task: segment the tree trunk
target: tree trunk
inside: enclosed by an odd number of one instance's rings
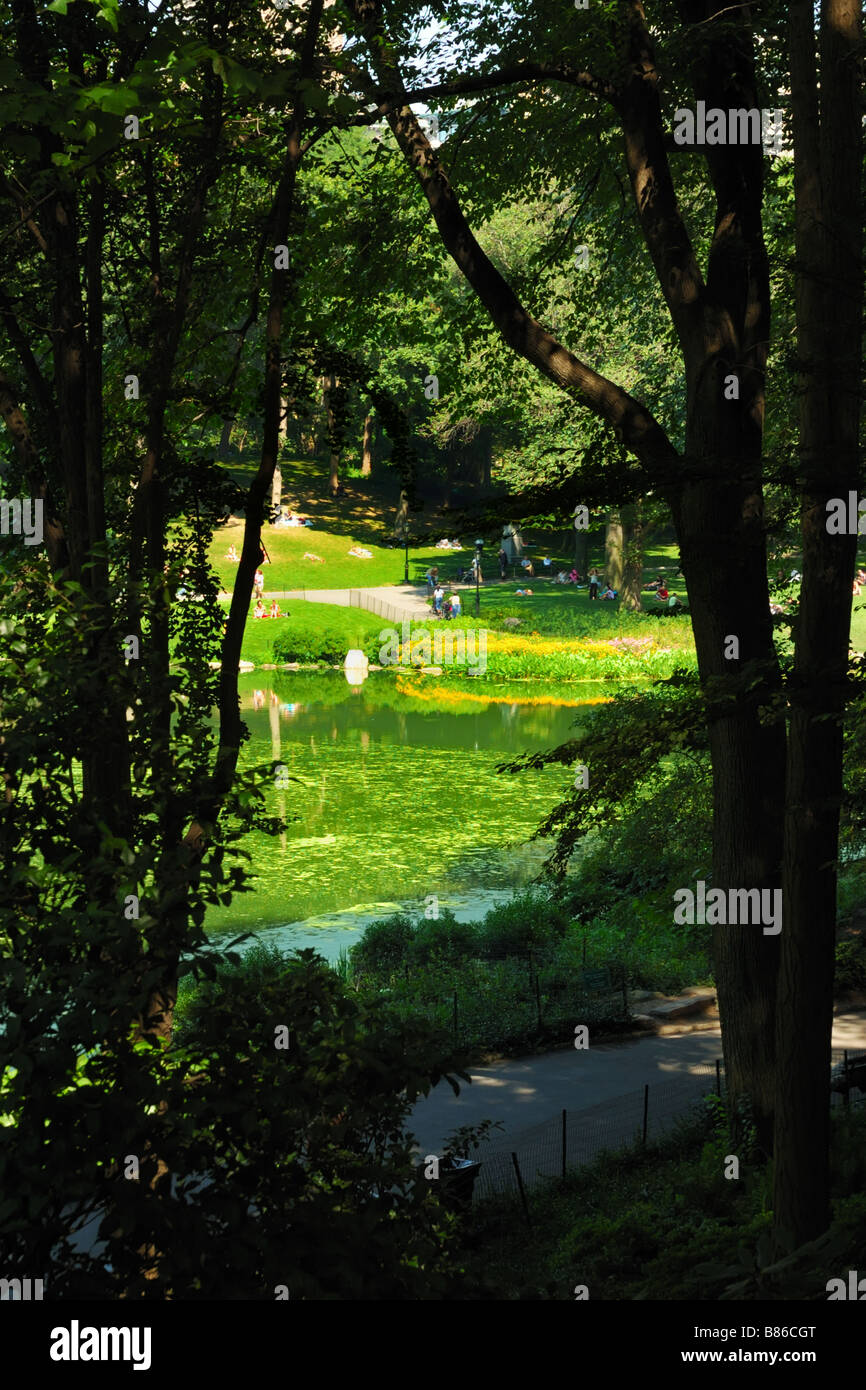
[[[329,492],[336,497],[340,484],[339,472],[340,460],[340,450],[336,443],[338,426],[334,400],[339,384],[335,374],[330,373],[323,380],[322,408],[325,439],[329,454]]]
[[[369,477],[372,469],[373,415],[367,414],[364,421],[362,444],[361,471],[361,477]]]
[[[329,420],[329,396],[335,381],[333,374],[326,373],[320,379],[320,399],[319,412],[316,433],[316,453],[324,452],[328,442]]]
[[[300,440],[302,450],[307,457],[314,458],[317,451],[317,441],[315,423],[313,412],[309,410],[302,422],[300,430]]]
[[[230,454],[231,439],[231,435],[235,422],[233,419],[227,419],[222,422],[221,434],[218,449],[218,457],[223,460],[228,458]]]
[[[795,164],[796,295],[800,381],[800,476],[802,480],[803,575],[791,691],[782,947],[777,1038],[780,1064],[777,1086],[774,1232],[778,1249],[790,1250],[820,1235],[829,1222],[829,1077],[831,1053],[839,813],[842,790],[842,717],[847,693],[845,685],[857,536],[829,534],[826,501],[857,491],[859,479],[860,378],[862,362],[862,158],[859,6],[851,0],[825,0],[821,7],[820,82],[816,69],[813,12],[809,0],[793,0],[789,13]]]
[[[575,529],[573,533],[574,537],[574,564],[582,578],[586,575],[588,567],[588,556],[589,536],[587,531]]]
[[[605,550],[606,554],[605,569],[605,577],[609,586],[618,592],[621,591],[624,566],[624,530],[620,511],[614,511],[609,514],[606,530]]]
[[[624,515],[628,517],[625,535],[625,557],[621,593],[621,607],[629,611],[641,611],[641,590],[643,570],[643,511],[641,502],[637,502],[624,511]]]
[[[760,474],[760,427],[754,401],[724,402],[721,379],[725,368],[708,343],[703,369],[688,375],[701,383],[698,400],[688,403],[687,457],[700,460],[696,481],[673,498],[673,511],[689,598],[700,676],[707,704],[713,777],[713,887],[777,890],[781,881],[785,763],[784,722],[761,722],[759,705],[775,696],[780,680],[770,618]],[[712,944],[727,1083],[736,1142],[738,1102],[750,1101],[759,1144],[769,1155],[773,1140],[775,1021],[779,936],[764,934],[761,923],[714,926]]]

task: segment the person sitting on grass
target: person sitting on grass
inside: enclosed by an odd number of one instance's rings
[[[663,582],[656,592],[656,600],[664,604],[667,604],[669,597],[669,592],[664,585]]]
[[[578,584],[580,580],[579,572],[573,567],[567,577],[569,583]]]
[[[608,583],[600,596],[601,600],[615,600],[617,596],[617,591],[613,590]]]
[[[323,559],[317,555],[311,552],[305,552],[303,558],[304,559],[319,563],[324,563]]]
[[[654,581],[650,581],[646,584],[642,586],[644,591],[657,591],[660,587],[664,587],[664,581],[663,577],[660,573]]]
[[[281,611],[279,605],[274,598],[271,605],[269,615],[270,619],[275,619],[281,617]]]
[[[239,557],[236,551],[235,545],[231,543],[226,554],[225,559],[234,563],[239,563]]]
[[[679,612],[683,611],[683,605],[675,593],[671,592],[668,599],[668,612]]]
[[[264,618],[266,615],[265,607],[261,598],[259,598],[256,603],[255,609],[253,615],[253,617],[257,619]]]

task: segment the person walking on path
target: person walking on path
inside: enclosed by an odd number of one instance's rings
[[[433,594],[433,612],[436,617],[441,616],[441,607],[444,594],[444,591],[437,581],[436,587]]]
[[[589,578],[589,596],[590,600],[594,600],[598,598],[599,578],[597,570],[594,568],[590,571]]]

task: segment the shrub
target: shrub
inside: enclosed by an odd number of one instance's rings
[[[367,927],[361,940],[351,950],[350,958],[354,976],[366,975],[386,977],[407,963],[415,934],[415,926],[407,914],[396,914],[391,917],[375,921]]]
[[[406,1126],[413,1103],[442,1077],[429,1027],[411,1021],[397,1037],[385,1024],[385,1007],[349,992],[334,971],[311,950],[288,957],[263,946],[234,966],[222,966],[186,1000],[184,1023],[168,1055],[171,1094],[153,1145],[173,1176],[159,1186],[156,1202],[147,1183],[120,1183],[121,1217],[112,1218],[105,1256],[127,1296],[273,1299],[276,1285],[286,1285],[291,1299],[409,1299],[445,1297],[458,1270],[450,1253],[453,1225],[427,1184],[419,1183]],[[167,1253],[154,1259],[155,1277],[147,1282],[138,1275],[142,1242]],[[276,1046],[279,1025],[288,1027],[288,1047]],[[274,1239],[274,1232],[291,1232],[291,1240]]]
[[[422,919],[415,929],[409,953],[411,964],[425,965],[432,962],[455,963],[467,960],[477,953],[477,928],[473,923],[460,923],[448,909],[442,909],[438,919]]]
[[[344,661],[347,651],[353,646],[363,651],[371,663],[377,662],[380,644],[376,635],[369,635],[362,639],[350,636],[338,627],[316,627],[292,626],[290,621],[275,638],[273,646],[273,658],[276,663],[292,663],[311,664],[319,661],[337,665]]]
[[[564,937],[570,924],[569,912],[547,893],[530,890],[516,895],[509,901],[489,911],[478,929],[479,954],[487,958],[504,955],[526,955],[530,950],[553,945]]]

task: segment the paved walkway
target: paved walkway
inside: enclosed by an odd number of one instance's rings
[[[508,1147],[517,1147],[520,1132],[560,1117],[562,1111],[586,1111],[640,1091],[648,1083],[651,1087],[698,1075],[722,1056],[720,1031],[715,1029],[662,1036],[639,1036],[590,1046],[587,1050],[566,1049],[551,1053],[506,1060],[470,1070],[471,1086],[462,1086],[458,1097],[443,1080],[427,1097],[416,1103],[407,1123],[422,1154],[441,1152],[442,1141],[453,1128],[489,1118],[503,1122],[503,1131],[495,1131],[491,1141],[497,1149],[506,1135],[514,1141]],[[866,1013],[839,1014],[834,1021],[833,1048],[866,1051]],[[687,1086],[683,1088],[683,1109],[689,1104]]]
[[[430,617],[426,586],[402,586],[338,589],[310,589],[283,591],[265,590],[265,599],[300,600],[332,605],[363,608],[393,621],[426,619]]]

